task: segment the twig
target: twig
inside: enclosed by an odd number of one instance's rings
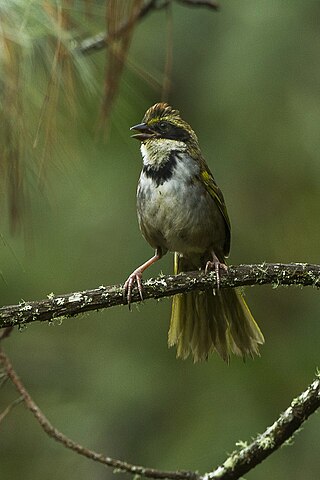
[[[165,0],[159,3],[157,0],[149,0],[141,6],[141,8],[128,20],[127,20],[114,32],[110,36],[104,32],[98,34],[93,37],[87,38],[76,44],[75,50],[83,54],[88,54],[102,49],[106,47],[110,42],[117,38],[119,38],[137,22],[143,18],[149,13],[154,10],[159,10],[167,7],[171,0]]]
[[[180,4],[181,3],[189,6],[198,7],[205,7],[218,11],[220,7],[218,2],[211,0],[178,0]]]
[[[11,326],[3,328],[1,332],[0,333],[0,341],[9,337],[13,330],[13,326]]]
[[[0,414],[0,424],[4,419],[11,411],[12,409],[23,401],[23,398],[21,397],[19,397],[9,404]]]
[[[101,286],[95,289],[60,295],[49,294],[47,299],[29,302],[23,301],[17,305],[0,307],[0,328],[17,326],[36,321],[52,321],[57,318],[74,316],[81,313],[125,304],[122,285],[115,285],[111,286]],[[279,264],[264,264],[229,266],[228,272],[221,272],[220,288],[270,284],[276,287],[282,285],[296,285],[320,287],[320,265],[305,264],[301,263]],[[144,281],[144,300],[151,298],[157,299],[195,290],[202,291],[216,287],[215,272],[205,275],[202,271],[182,273],[175,276],[171,275],[163,276]],[[134,288],[132,298],[132,303],[140,301],[139,292]]]
[[[246,446],[239,451],[233,452],[227,460],[220,466],[213,471],[202,476],[200,480],[234,480],[238,479],[251,470],[265,459],[293,436],[294,432],[297,432],[306,419],[320,407],[320,381],[318,376],[308,388],[296,398],[292,401],[290,406],[281,414],[277,420],[260,435],[248,446]]]
[[[108,46],[108,45],[112,39],[119,38],[137,22],[147,16],[150,12],[165,9],[173,0],[149,0],[143,4],[139,10],[130,19],[126,21],[110,36],[104,32],[98,34],[83,40],[76,44],[75,50],[83,54],[88,54],[102,49]],[[219,5],[216,1],[210,0],[178,0],[179,2],[188,6],[197,7],[207,7],[216,11],[219,9]]]
[[[184,471],[164,471],[131,464],[126,462],[103,455],[87,448],[77,443],[66,436],[52,425],[37,405],[33,400],[15,371],[7,355],[0,348],[0,360],[8,376],[21,396],[27,408],[34,416],[46,434],[69,449],[90,459],[108,466],[119,471],[127,472],[132,474],[155,479],[186,480],[198,480],[199,476],[197,473]]]
[[[8,376],[24,401],[26,406],[34,416],[44,431],[51,437],[69,449],[90,459],[101,463],[114,469],[149,478],[160,479],[183,480],[237,480],[265,459],[293,436],[308,417],[320,407],[320,383],[319,375],[307,389],[291,402],[291,404],[265,432],[257,437],[250,445],[232,453],[224,463],[213,471],[201,476],[197,472],[177,471],[166,471],[134,465],[120,460],[105,456],[89,449],[75,442],[56,429],[49,421],[33,400],[19,378],[6,354],[0,349],[0,360]]]

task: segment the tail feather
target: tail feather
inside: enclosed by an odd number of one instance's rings
[[[231,353],[244,357],[248,355],[259,355],[258,345],[264,343],[264,338],[248,307],[240,293],[234,289],[222,289],[215,293],[211,290],[203,292],[192,292],[174,296],[173,300],[170,327],[168,335],[168,342],[169,346],[177,345],[177,357],[185,359],[191,354],[195,362],[205,360],[214,350],[228,363]],[[175,259],[175,271],[179,271],[178,259]]]
[[[196,299],[195,299],[193,294],[189,294],[190,296],[190,303],[195,306],[195,314],[198,320],[195,325],[193,336],[191,342],[191,350],[193,354],[194,358],[200,359],[202,356],[202,351],[207,352],[207,356],[212,350],[212,340],[210,330],[210,326],[208,320],[208,305],[204,301],[203,297],[203,293],[200,293]]]
[[[184,359],[188,357],[189,353],[189,345],[192,340],[194,330],[196,326],[191,316],[186,315],[186,313],[189,309],[193,307],[191,299],[189,297],[185,299],[185,302],[178,302],[178,312],[180,308],[180,317],[178,323],[180,328],[176,330],[177,346],[177,355]]]

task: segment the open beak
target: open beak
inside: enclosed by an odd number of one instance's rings
[[[152,130],[146,123],[141,123],[131,127],[130,130],[134,130],[138,132],[140,132],[132,135],[131,137],[141,141],[144,141],[150,138],[153,138],[157,136],[157,133]]]

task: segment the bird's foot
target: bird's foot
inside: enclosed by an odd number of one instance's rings
[[[162,251],[160,247],[156,251],[154,257],[152,257],[133,271],[126,281],[123,288],[123,296],[124,302],[127,301],[130,310],[131,308],[132,290],[135,282],[137,286],[140,297],[141,300],[143,300],[142,274],[146,269],[160,259],[162,255]]]
[[[217,285],[217,289],[221,288],[220,287],[220,270],[222,270],[226,272],[228,269],[227,265],[219,261],[219,260],[215,255],[213,261],[209,261],[206,263],[205,272],[206,274],[210,272],[211,271],[215,271]]]
[[[125,302],[126,300],[130,311],[131,308],[132,290],[135,282],[137,285],[138,290],[140,297],[140,299],[143,300],[142,274],[142,273],[141,269],[137,268],[134,272],[132,272],[126,281],[123,288],[123,297]]]

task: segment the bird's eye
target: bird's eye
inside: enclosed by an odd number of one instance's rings
[[[168,129],[168,123],[166,122],[160,122],[159,125],[160,130],[164,132],[166,132]]]

